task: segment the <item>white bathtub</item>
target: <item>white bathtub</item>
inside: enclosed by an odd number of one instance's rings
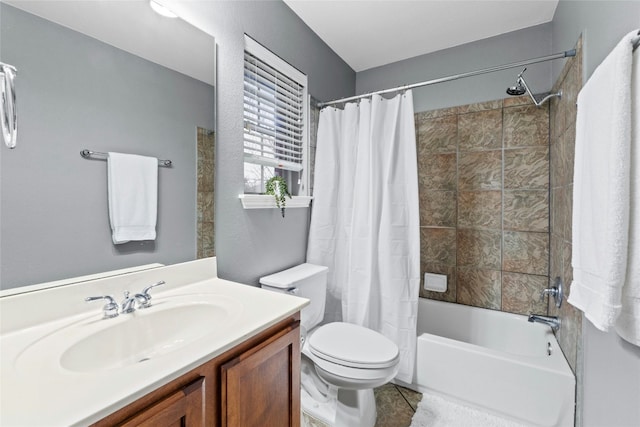
[[[551,330],[546,325],[529,323],[525,316],[425,299],[421,298],[419,304],[417,354],[416,368],[413,384],[407,386],[422,392],[429,391],[436,392],[524,423],[535,426],[574,426],[575,378]]]

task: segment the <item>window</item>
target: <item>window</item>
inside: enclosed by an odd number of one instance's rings
[[[299,71],[245,34],[244,71],[244,165],[245,193],[261,194],[265,192],[265,182],[274,175],[284,176],[292,195],[306,195],[308,178],[308,169],[306,165],[308,145],[308,116],[307,76]]]

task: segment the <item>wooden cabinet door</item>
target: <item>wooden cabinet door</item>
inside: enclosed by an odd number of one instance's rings
[[[204,376],[200,378],[149,407],[124,423],[121,427],[204,427],[205,423],[204,388],[205,380]]]
[[[299,326],[297,324],[284,330],[221,366],[221,423],[223,427],[300,427],[300,345]]]

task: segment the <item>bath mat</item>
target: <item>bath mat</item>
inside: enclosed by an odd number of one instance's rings
[[[433,394],[424,393],[423,398],[419,405],[412,419],[411,427],[527,427],[524,425],[511,420],[499,417],[489,413],[454,402]]]

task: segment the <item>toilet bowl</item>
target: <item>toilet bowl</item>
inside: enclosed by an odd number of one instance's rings
[[[290,293],[310,299],[310,304],[301,311],[302,339],[301,405],[303,412],[332,426],[371,427],[375,425],[376,412],[373,388],[385,384],[397,374],[399,367],[399,353],[397,345],[387,338],[377,332],[361,326],[342,322],[337,322],[320,325],[323,318],[326,298],[326,287],[327,267],[308,264],[303,264],[293,268],[260,278],[261,287],[280,292]]]

